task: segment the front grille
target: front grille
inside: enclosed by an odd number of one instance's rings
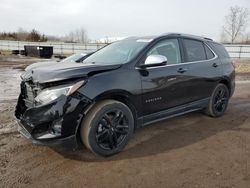
[[[25,97],[28,101],[33,102],[34,102],[34,95],[32,87],[27,83],[25,83],[25,91],[26,91],[25,95],[26,93]]]
[[[37,87],[36,87],[30,83],[26,82],[22,82],[21,85],[21,93],[25,102],[25,106],[29,108],[32,107],[34,107],[35,99],[35,98],[37,95],[37,91],[38,91]]]

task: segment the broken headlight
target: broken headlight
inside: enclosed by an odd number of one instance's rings
[[[46,104],[58,98],[62,95],[66,95],[67,96],[71,95],[77,91],[85,82],[86,81],[81,81],[72,85],[60,86],[48,88],[41,91],[35,99],[35,101],[39,104]]]

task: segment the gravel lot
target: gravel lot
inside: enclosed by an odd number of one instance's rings
[[[225,116],[215,119],[206,116],[199,112],[193,113],[151,125],[137,131],[124,151],[118,155],[107,158],[101,158],[93,155],[84,148],[76,151],[60,151],[46,147],[34,145],[19,135],[16,129],[16,124],[13,114],[18,93],[21,70],[11,68],[17,65],[29,63],[38,60],[33,58],[8,57],[7,59],[0,56],[0,170],[0,187],[85,187],[89,188],[104,187],[188,187],[192,188],[207,187],[211,188],[218,187],[226,188],[233,187],[246,188],[250,187],[250,67],[250,62],[237,62],[237,65],[247,67],[242,71],[238,71],[236,90]]]

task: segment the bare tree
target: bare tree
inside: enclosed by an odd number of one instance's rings
[[[230,7],[230,9],[229,13],[225,18],[225,24],[223,28],[225,33],[230,37],[231,44],[232,43],[234,43],[238,36],[243,33],[246,27],[247,27],[249,14],[249,10],[246,8],[235,6],[234,7]]]
[[[30,41],[34,41],[35,42],[40,41],[41,37],[41,36],[37,30],[34,29],[33,28],[27,37],[28,40]]]
[[[19,28],[17,32],[17,40],[24,41],[26,40],[29,34],[27,31],[22,28]]]
[[[222,29],[220,35],[220,42],[225,43],[227,42],[227,39],[226,34],[224,30],[225,29]]]
[[[87,33],[85,29],[84,28],[80,28],[79,30],[80,40],[81,43],[87,43],[88,39],[87,38],[87,34],[85,33]]]
[[[72,31],[65,37],[67,41],[74,42],[85,43],[89,42],[88,41],[87,31],[83,28],[78,28],[80,29],[77,29],[73,31]]]
[[[66,37],[69,42],[74,42],[74,33],[72,32],[70,32],[67,37]]]
[[[75,42],[78,42],[79,44],[80,40],[80,33],[78,29],[77,28],[74,32],[74,38]]]
[[[246,35],[245,42],[246,44],[250,44],[250,33],[249,31]]]

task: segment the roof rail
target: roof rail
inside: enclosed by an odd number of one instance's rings
[[[205,37],[202,37],[207,40],[213,41],[213,39]]]
[[[163,35],[173,35],[182,36],[191,37],[203,39],[211,41],[214,41],[210,38],[205,37],[201,36],[198,36],[189,34],[179,33],[163,33],[162,35],[161,33],[161,37]]]

